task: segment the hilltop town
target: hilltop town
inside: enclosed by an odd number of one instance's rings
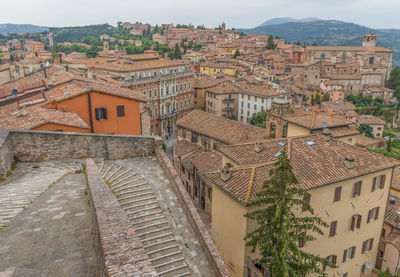
[[[251,251],[244,239],[257,225],[245,215],[254,210],[254,203],[277,162],[286,154],[298,181],[296,187],[311,194],[303,199],[328,226],[312,241],[298,241],[298,249],[328,260],[331,266],[320,266],[326,276],[376,276],[387,269],[394,275],[400,271],[400,92],[400,69],[393,66],[393,50],[379,46],[379,36],[369,32],[359,39],[359,46],[331,46],[290,43],[277,36],[255,35],[227,28],[225,22],[214,28],[181,24],[152,25],[141,23],[120,22],[115,26],[53,28],[39,33],[0,35],[0,250],[0,276],[36,276],[45,270],[48,277],[71,272],[76,276],[271,276],[259,253]],[[297,216],[308,216],[310,211],[304,208],[294,210]],[[41,260],[47,248],[52,254]],[[23,250],[34,244],[34,249]]]

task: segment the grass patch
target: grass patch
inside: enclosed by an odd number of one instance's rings
[[[0,225],[0,230],[6,228],[8,226],[6,225]]]
[[[188,244],[186,243],[184,244],[186,248],[189,248]]]

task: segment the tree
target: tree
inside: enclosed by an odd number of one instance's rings
[[[388,269],[384,272],[381,271],[378,276],[379,277],[392,277],[392,275],[388,268],[386,268]]]
[[[293,168],[287,155],[286,150],[283,150],[281,155],[270,171],[271,178],[265,182],[261,190],[256,193],[257,197],[251,204],[257,210],[247,213],[245,216],[252,219],[258,223],[258,228],[248,233],[245,238],[247,240],[246,245],[250,247],[252,252],[258,251],[261,255],[260,264],[264,267],[269,269],[273,276],[286,277],[303,276],[314,273],[321,277],[325,275],[320,265],[334,267],[328,260],[308,253],[302,250],[299,246],[299,242],[303,243],[315,240],[313,233],[323,235],[321,228],[328,226],[321,218],[314,216],[314,211],[308,202],[303,200],[303,197],[309,197],[310,194],[297,186],[298,181],[293,172]],[[293,211],[298,208],[308,211],[308,215],[303,217],[297,216]]]
[[[262,128],[266,128],[266,112],[267,111],[263,110],[259,112],[254,114],[253,115],[250,119],[250,125],[256,126]]]
[[[11,63],[12,62],[16,59],[15,58],[13,54],[11,54],[9,59]]]
[[[179,45],[180,44],[176,43],[174,49],[171,49],[169,52],[168,57],[171,59],[181,59],[182,57],[182,53],[179,47]]]
[[[388,81],[388,87],[395,90],[396,86],[400,85],[400,68],[398,67],[394,67],[396,68],[393,68],[390,74],[390,77]]]
[[[233,58],[237,59],[236,58],[240,55],[239,49],[237,48],[234,53]]]
[[[93,45],[87,50],[86,55],[87,57],[92,58],[96,57],[99,51],[98,47],[94,45]]]
[[[324,93],[323,100],[325,102],[326,102],[330,100],[330,96],[327,92],[325,95]]]
[[[275,43],[272,35],[271,34],[268,38],[267,43],[267,47],[265,47],[269,50],[272,50],[276,49],[276,45]]]
[[[373,129],[370,125],[364,124],[360,124],[360,125],[357,129],[360,133],[368,137],[372,138],[374,137],[373,134]]]

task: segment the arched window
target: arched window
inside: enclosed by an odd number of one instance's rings
[[[276,127],[275,123],[272,122],[270,125],[270,138],[275,138],[276,134],[275,135],[276,131]]]

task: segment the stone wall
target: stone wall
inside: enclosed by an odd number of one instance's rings
[[[4,175],[10,170],[13,160],[13,156],[12,145],[10,137],[8,131],[0,131],[0,175]]]
[[[181,180],[167,156],[159,145],[156,149],[156,155],[164,171],[172,185],[175,191],[178,198],[182,205],[189,220],[201,243],[208,257],[210,264],[212,264],[216,273],[220,277],[225,277],[229,276],[229,272],[222,259],[213,241],[197,211],[197,210],[190,197],[184,187]]]
[[[155,143],[156,137],[145,136],[93,134],[60,132],[38,131],[10,131],[9,136],[12,142],[14,156],[18,161],[27,162],[34,162],[50,160],[71,159],[97,158],[112,159],[110,160],[130,158],[137,156],[145,156],[154,155],[155,151]]]
[[[145,252],[140,241],[131,225],[130,221],[100,174],[96,165],[93,159],[87,159],[85,162],[88,187],[88,194],[90,202],[92,221],[92,229],[95,239],[95,247],[99,268],[100,276],[116,276],[120,277],[131,276],[158,276],[155,270],[152,266],[149,257]]]

